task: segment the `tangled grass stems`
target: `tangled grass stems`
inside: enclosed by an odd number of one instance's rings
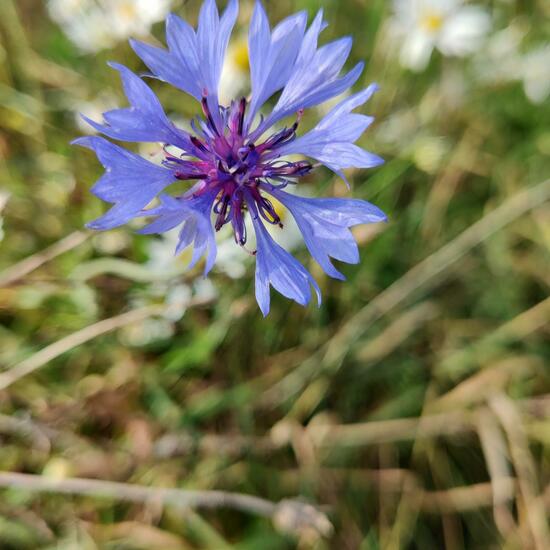
[[[543,205],[550,197],[550,179],[519,192],[469,227],[441,248],[417,264],[389,287],[379,294],[343,325],[327,343],[316,353],[263,394],[262,398],[265,403],[275,405],[294,399],[310,380],[327,373],[333,373],[339,369],[344,359],[359,339],[373,324],[398,306],[404,304],[418,291],[432,288],[443,281],[452,265],[471,250],[503,227],[529,212]]]

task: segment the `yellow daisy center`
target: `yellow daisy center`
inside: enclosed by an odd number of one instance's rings
[[[248,71],[249,65],[249,61],[248,48],[247,41],[243,39],[238,41],[233,50],[232,54],[233,60],[235,64],[240,70],[244,71]]]
[[[421,21],[421,26],[429,32],[436,32],[441,29],[442,25],[443,25],[444,21],[443,17],[439,14],[431,12],[433,13],[426,13],[423,17]]]
[[[124,2],[119,5],[118,9],[119,15],[122,19],[131,20],[135,19],[137,17],[137,13],[136,6],[130,2]]]

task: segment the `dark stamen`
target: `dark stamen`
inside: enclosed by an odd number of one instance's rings
[[[220,200],[215,204],[214,209],[214,213],[218,214],[215,224],[215,230],[219,231],[227,222],[229,218],[229,211],[230,197],[228,194],[224,194]]]
[[[199,149],[200,150],[206,153],[209,153],[208,149],[205,146],[199,139],[194,136],[191,136],[190,139],[193,145]]]
[[[241,137],[243,134],[243,129],[244,119],[246,108],[247,103],[245,98],[244,97],[240,99],[239,110],[238,129],[238,133]]]
[[[212,115],[208,106],[208,102],[206,97],[204,96],[203,95],[201,102],[202,107],[204,115],[206,116],[209,123],[209,126],[212,131],[218,136],[220,135],[215,123],[214,122]]]
[[[208,178],[207,174],[194,174],[188,173],[176,172],[175,175],[176,179],[181,180],[193,180],[195,179],[200,180],[204,180]]]

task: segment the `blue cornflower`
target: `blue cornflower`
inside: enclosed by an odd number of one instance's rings
[[[358,224],[385,221],[383,211],[363,200],[331,198],[302,198],[283,190],[322,164],[343,177],[343,168],[370,168],[384,161],[354,144],[374,119],[351,112],[366,102],[377,89],[374,84],[340,102],[312,130],[297,138],[297,129],[304,109],[320,104],[348,90],[363,72],[362,62],[345,74],[340,74],[353,43],[348,36],[317,48],[319,34],[326,26],[321,9],[308,29],[305,11],[286,18],[271,31],[262,3],[256,2],[249,33],[249,53],[252,92],[249,99],[234,100],[230,106],[220,106],[217,93],[227,44],[238,13],[238,0],[230,0],[221,18],[214,0],[205,0],[200,12],[197,30],[173,14],[166,20],[167,50],[133,40],[130,45],[156,78],[169,83],[199,100],[204,117],[191,121],[191,133],[178,127],[168,119],[157,97],[142,79],[121,64],[111,64],[120,74],[130,107],[105,112],[103,124],[85,118],[92,127],[110,138],[132,142],[161,142],[165,144],[162,167],[97,136],[78,138],[74,143],[93,149],[106,170],[91,191],[101,199],[115,205],[104,215],[87,225],[101,231],[124,224],[135,217],[152,216],[156,217],[141,233],[163,233],[181,225],[176,253],[193,245],[192,266],[205,255],[205,275],[209,272],[217,258],[214,232],[231,223],[236,243],[244,247],[247,242],[246,216],[250,216],[256,237],[256,298],[264,316],[270,309],[270,284],[283,295],[305,306],[310,300],[312,286],[320,303],[320,290],[310,273],[272,238],[265,225],[283,226],[271,199],[281,202],[295,219],[311,254],[329,276],[344,279],[330,259],[356,264],[359,260],[358,248],[349,228]],[[180,196],[160,193],[177,179],[195,182]],[[260,116],[260,109],[277,91],[281,93],[270,115]],[[297,119],[291,126],[273,129],[283,118],[293,115]],[[318,162],[292,161],[284,158],[298,153]],[[151,209],[144,209],[158,195],[160,203]]]

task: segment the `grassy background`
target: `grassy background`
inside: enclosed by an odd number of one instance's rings
[[[324,293],[324,306],[304,309],[273,293],[272,313],[264,321],[253,299],[253,266],[237,281],[216,272],[212,277],[220,297],[193,306],[173,325],[155,316],[170,285],[144,269],[151,238],[135,235],[127,227],[102,236],[80,233],[85,222],[102,213],[103,205],[87,191],[101,169],[93,156],[68,145],[80,132],[73,115],[78,103],[108,92],[123,102],[118,79],[104,62],[111,59],[142,69],[126,43],[95,55],[82,55],[47,17],[43,2],[2,0],[0,11],[0,183],[12,195],[2,213],[4,236],[0,249],[0,364],[5,372],[48,345],[102,320],[138,309],[142,319],[81,344],[69,338],[66,352],[0,391],[0,471],[25,472],[61,479],[83,477],[155,486],[239,491],[275,501],[298,495],[324,508],[334,525],[333,535],[321,538],[307,532],[287,535],[267,520],[229,510],[196,513],[156,502],[122,503],[113,499],[36,493],[36,489],[2,490],[0,501],[0,548],[140,548],[155,549],[218,548],[363,548],[548,548],[550,410],[548,358],[549,213],[550,115],[548,103],[536,106],[527,101],[519,83],[489,84],[479,77],[474,62],[434,56],[427,72],[414,74],[399,68],[385,34],[390,2],[354,0],[266,2],[272,22],[299,8],[326,7],[327,39],[349,32],[355,39],[352,58],[369,60],[363,83],[377,81],[382,89],[366,110],[378,119],[361,142],[388,160],[382,168],[350,174],[354,196],[374,201],[390,215],[387,226],[358,228],[362,259],[358,266],[344,266],[346,284],[324,278],[302,248],[296,254],[314,272]],[[543,2],[487,2],[497,29],[519,20],[528,30],[527,43],[539,43],[548,33],[548,9]],[[344,185],[321,170],[304,183],[312,194],[344,195]],[[170,112],[187,118],[197,107],[182,94],[154,84]],[[50,259],[40,254],[69,235],[67,251]],[[177,3],[177,12],[194,21],[200,2]],[[244,2],[239,30],[244,33],[252,3]],[[311,112],[303,125],[311,125],[320,113]]]

